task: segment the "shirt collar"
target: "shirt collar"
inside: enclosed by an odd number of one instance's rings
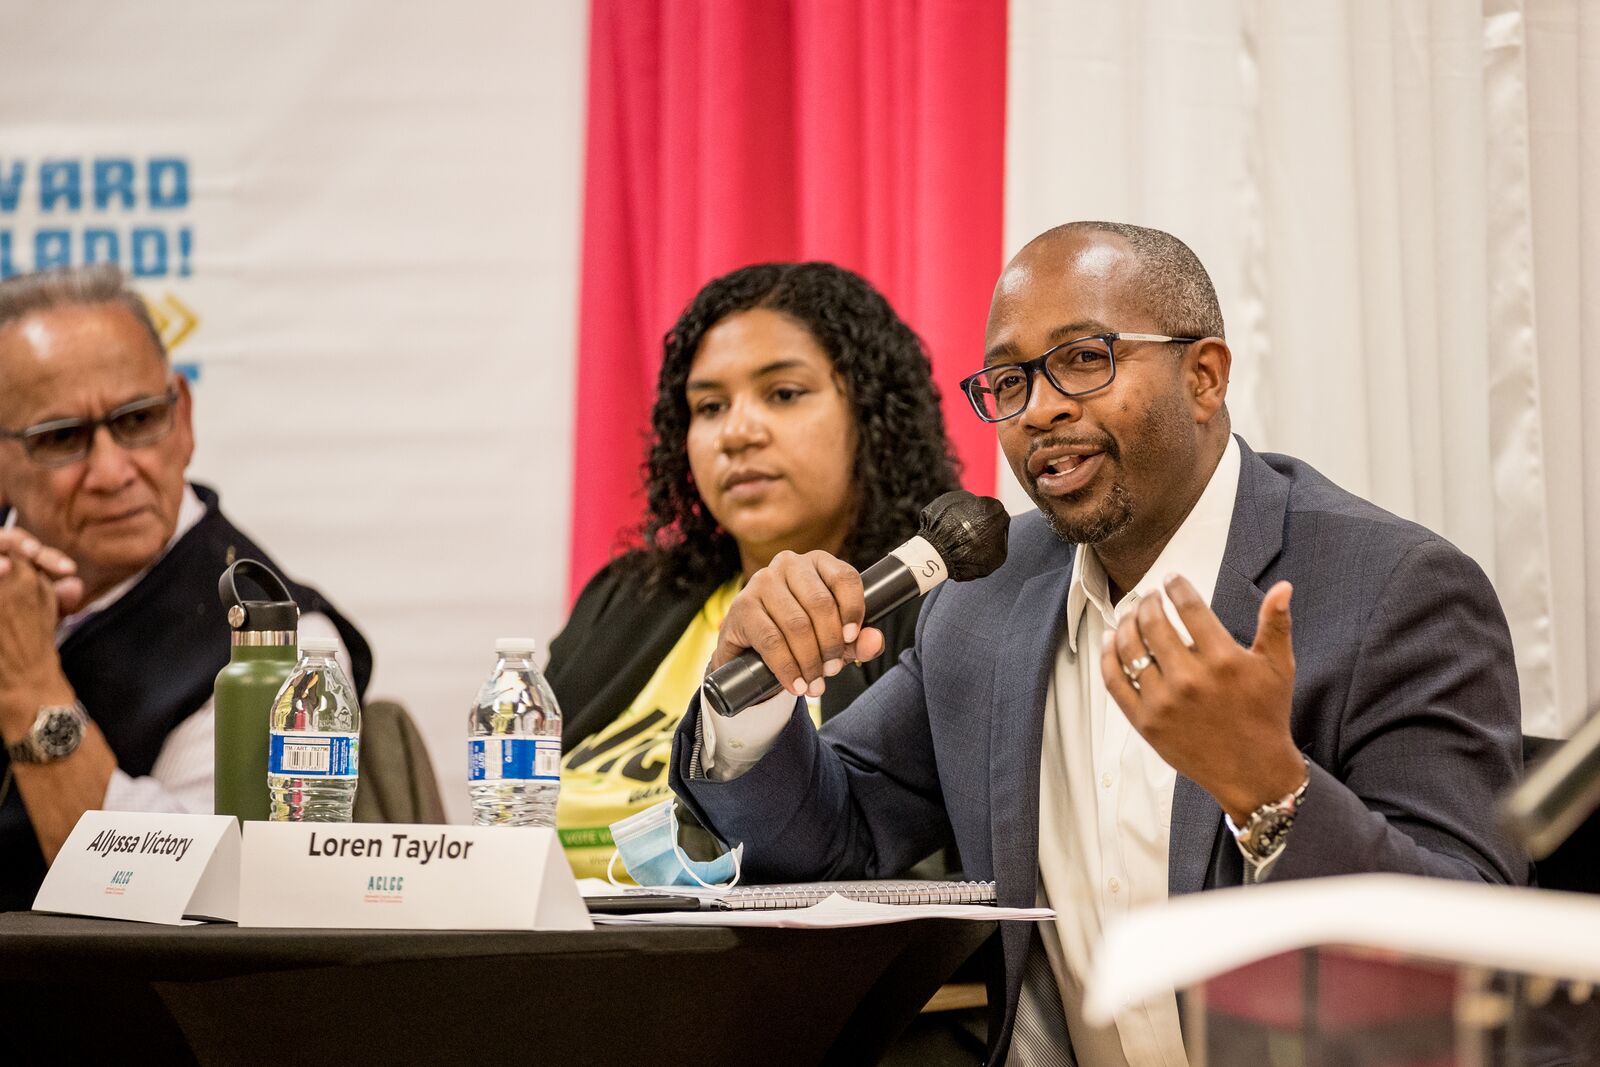
[[[58,644],[90,617],[112,606],[132,589],[171,549],[176,543],[204,517],[206,508],[191,485],[185,484],[174,532],[157,556],[142,570],[113,587],[90,604],[62,620],[58,625],[56,637]]]
[[[1200,497],[1148,571],[1117,605],[1110,604],[1108,580],[1097,556],[1084,544],[1077,544],[1067,605],[1066,632],[1070,650],[1076,656],[1079,625],[1085,611],[1092,603],[1107,619],[1117,618],[1119,609],[1126,610],[1139,599],[1159,590],[1167,574],[1178,573],[1190,580],[1205,603],[1210,603],[1227,544],[1238,488],[1241,459],[1238,441],[1230,434],[1225,450]]]

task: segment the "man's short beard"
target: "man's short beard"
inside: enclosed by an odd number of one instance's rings
[[[1041,501],[1036,501],[1049,528],[1062,541],[1069,544],[1098,544],[1119,533],[1129,525],[1133,518],[1132,502],[1121,482],[1115,482],[1101,504],[1090,514],[1076,520],[1066,520]]]
[[[1068,520],[1057,514],[1038,497],[1034,498],[1050,529],[1063,541],[1070,544],[1098,545],[1123,532],[1133,523],[1137,508],[1149,509],[1152,501],[1144,500],[1137,504],[1121,480],[1117,477],[1104,497],[1089,514],[1074,520]],[[1166,457],[1168,462],[1175,462],[1181,457],[1194,455],[1194,424],[1191,416],[1177,393],[1168,395],[1165,403],[1154,404],[1146,409],[1129,439],[1137,442],[1137,447],[1147,454]],[[1109,464],[1120,465],[1123,450],[1108,434],[1103,448]]]

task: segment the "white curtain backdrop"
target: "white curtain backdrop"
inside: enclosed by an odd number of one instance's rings
[[[1272,0],[1011,0],[1007,254],[1047,226],[1075,218],[1109,218],[1162,227],[1187,240],[1214,274],[1235,354],[1231,407],[1236,429],[1257,447],[1299,455],[1348,488],[1440,532],[1476,558],[1496,584],[1516,643],[1527,732],[1566,736],[1600,693],[1600,433],[1585,416],[1600,412],[1600,4],[1573,0],[1277,3]],[[1024,500],[1004,471],[1011,502]]]

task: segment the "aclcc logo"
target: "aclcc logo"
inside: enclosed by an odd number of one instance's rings
[[[374,875],[367,878],[364,902],[371,904],[398,904],[404,902],[404,876],[392,875]]]

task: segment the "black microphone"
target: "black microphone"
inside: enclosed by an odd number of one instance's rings
[[[919,533],[861,574],[867,626],[947,579],[964,581],[988,576],[1005,561],[1009,516],[1000,501],[959,489],[937,497],[920,512]],[[782,686],[753,648],[712,672],[703,683],[704,700],[719,714],[727,718],[782,691]]]
[[[1548,758],[1528,772],[1526,779],[1503,800],[1501,807],[1502,820],[1535,860],[1545,859],[1600,806],[1600,714],[1592,707],[1591,716],[1572,738],[1561,744]]]

